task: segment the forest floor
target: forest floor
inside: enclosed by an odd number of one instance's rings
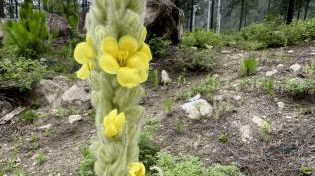
[[[289,70],[290,66],[297,63],[303,67],[310,63],[314,56],[310,54],[315,52],[315,42],[305,42],[298,45],[281,48],[272,48],[265,51],[256,51],[246,52],[233,48],[225,48],[225,52],[215,51],[215,68],[212,72],[188,71],[184,72],[185,83],[179,85],[176,81],[179,75],[178,68],[173,68],[172,57],[162,61],[156,61],[158,69],[167,71],[173,81],[169,86],[156,88],[150,79],[142,85],[146,91],[146,96],[141,99],[141,105],[145,108],[144,123],[152,119],[157,119],[161,122],[154,137],[162,150],[166,150],[176,157],[181,154],[197,156],[201,158],[205,167],[209,168],[213,163],[220,163],[228,165],[235,161],[239,169],[245,174],[251,176],[275,175],[280,176],[296,176],[301,175],[299,168],[303,165],[311,167],[315,176],[315,99],[314,95],[302,98],[297,98],[278,88],[274,88],[274,96],[270,96],[263,90],[255,87],[255,81],[265,76],[266,72],[276,69],[278,64],[283,64],[285,69],[273,75],[275,81],[293,75]],[[70,126],[66,117],[72,107],[62,107],[65,113],[53,114],[45,114],[43,118],[27,125],[19,120],[18,116],[13,117],[10,122],[0,125],[0,166],[7,166],[10,161],[12,165],[19,166],[36,176],[47,175],[77,175],[77,167],[82,157],[82,147],[89,146],[96,133],[94,123],[87,113],[90,107],[86,104],[76,108],[77,113],[82,115],[82,120]],[[216,75],[219,86],[212,96],[202,95],[213,107],[215,113],[210,117],[203,117],[198,120],[189,119],[179,107],[186,101],[182,100],[176,102],[172,111],[166,114],[163,105],[164,99],[175,96],[176,92],[191,88],[192,83],[201,81],[209,75]],[[240,59],[255,56],[259,59],[257,73],[245,78],[239,76]],[[259,119],[267,119],[271,120],[269,144],[264,138]],[[36,158],[39,151],[48,157],[41,165]],[[52,124],[49,130],[44,131],[37,128],[47,124]],[[217,138],[223,134],[227,136],[227,142],[222,142]],[[41,107],[36,111],[44,113],[51,107]],[[283,102],[285,107],[279,108],[278,102]],[[184,122],[178,131],[178,121]],[[236,94],[241,98],[235,99]],[[287,53],[292,49],[294,53]],[[217,97],[222,94],[222,99]]]

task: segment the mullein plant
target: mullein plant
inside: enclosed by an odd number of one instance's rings
[[[143,26],[145,2],[144,0],[93,0],[90,12],[89,24],[90,24],[86,37],[86,42],[80,43],[76,46],[74,53],[74,59],[83,66],[77,71],[77,77],[84,80],[88,79],[92,88],[91,97],[92,103],[96,110],[96,116],[95,120],[97,131],[97,139],[90,147],[91,153],[97,157],[94,167],[96,174],[100,176],[145,176],[145,167],[138,159],[139,152],[138,139],[141,131],[139,124],[144,112],[144,108],[138,105],[140,97],[144,95],[144,89],[139,85],[146,81],[148,77],[149,63],[152,58],[151,52],[149,46],[144,42],[147,34],[146,28]]]

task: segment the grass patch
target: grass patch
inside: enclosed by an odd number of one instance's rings
[[[274,95],[274,91],[273,88],[275,84],[275,82],[273,78],[268,77],[264,77],[259,79],[258,79],[256,83],[256,87],[258,88],[262,88],[264,90],[268,93],[268,95],[272,96]]]
[[[38,163],[41,165],[42,164],[47,160],[47,156],[44,154],[40,152],[35,155],[35,159],[37,162]]]
[[[23,123],[28,124],[32,123],[37,119],[39,119],[39,115],[34,112],[34,110],[28,107],[24,109],[21,113],[20,117]]]
[[[166,113],[170,113],[172,110],[174,106],[175,102],[173,98],[168,98],[163,101],[164,109],[166,112]]]
[[[269,132],[271,123],[270,119],[266,118],[263,122],[263,126],[261,127],[263,131],[263,134],[265,142],[268,144],[271,139]]]
[[[240,75],[243,76],[247,76],[255,73],[257,68],[257,58],[255,57],[251,58],[245,58],[241,60],[240,69]]]
[[[314,93],[314,84],[315,80],[311,78],[306,78],[304,79],[300,78],[286,77],[284,80],[280,81],[280,84],[282,91],[287,91],[294,96],[298,98],[304,98],[309,95]]]

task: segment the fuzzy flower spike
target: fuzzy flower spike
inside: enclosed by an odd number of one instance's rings
[[[139,43],[134,38],[129,35],[124,35],[126,36],[120,37],[119,44],[114,37],[108,37],[104,39],[101,44],[101,48],[104,53],[102,57],[99,59],[99,63],[102,69],[106,72],[110,74],[117,74],[117,81],[124,87],[130,88],[136,86],[141,83],[147,80],[149,67],[149,62],[152,58],[150,50],[148,45],[143,42]]]
[[[94,61],[96,57],[96,52],[95,54],[94,47],[92,41],[92,37],[91,35],[87,35],[86,38],[86,42],[79,43],[76,47],[74,51],[74,58],[78,63],[82,64],[82,66],[77,72],[77,77],[84,80],[88,78],[90,74],[91,69],[95,68],[94,67]]]

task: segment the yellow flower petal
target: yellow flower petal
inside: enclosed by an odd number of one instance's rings
[[[133,54],[138,48],[138,42],[131,36],[127,35],[122,37],[121,37],[119,41],[119,50],[123,50],[127,51],[131,54]]]
[[[148,78],[148,69],[144,69],[140,70],[140,82],[138,83],[142,83],[145,82]]]
[[[145,53],[137,52],[137,53],[127,60],[126,65],[127,67],[132,68],[136,68],[143,69],[141,68],[145,67],[145,64],[149,63],[147,61],[147,57]]]
[[[92,35],[86,35],[86,43],[90,45],[92,48],[93,44],[92,39]]]
[[[125,122],[125,117],[124,113],[120,113],[117,117],[117,109],[113,109],[108,115],[104,117],[103,123],[104,129],[104,134],[108,137],[115,138],[122,130],[122,128]]]
[[[88,64],[84,64],[77,72],[77,77],[83,80],[84,80],[88,78],[90,74],[90,70]]]
[[[135,162],[129,165],[129,176],[145,176],[145,167],[142,163],[138,162]]]
[[[134,69],[126,67],[121,67],[118,73],[117,74],[117,79],[118,81],[121,86],[131,88],[137,86],[141,80],[141,78],[139,76],[139,69]]]
[[[101,44],[101,48],[102,50],[110,53],[111,54],[115,54],[118,50],[118,43],[116,39],[116,38],[109,36],[111,37],[106,37],[106,38],[102,40]]]
[[[118,73],[120,67],[117,61],[112,55],[108,54],[104,54],[99,60],[99,64],[103,70],[104,71],[110,74],[117,74],[117,71]]]
[[[74,51],[74,57],[77,62],[81,64],[84,64],[89,62],[93,60],[96,56],[96,54],[91,46],[86,42],[81,42],[83,43],[79,43],[76,47]]]
[[[146,38],[147,32],[146,28],[144,25],[140,35],[140,42],[144,42]]]
[[[142,52],[147,54],[149,61],[152,60],[152,55],[150,50],[149,45],[145,44],[147,43],[142,42],[140,45],[140,49],[139,52]]]

